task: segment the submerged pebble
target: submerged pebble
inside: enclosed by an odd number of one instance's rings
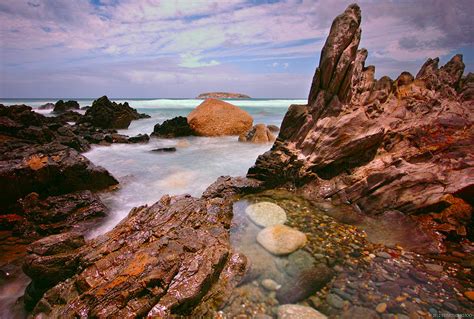
[[[259,232],[257,236],[257,242],[261,245],[268,251],[273,254],[278,255],[286,255],[291,253],[303,247],[306,243],[307,239],[305,234],[297,230],[287,226],[281,225],[274,225],[266,228]]]
[[[248,217],[257,225],[262,227],[266,227],[285,223],[287,219],[284,209],[277,205],[273,203],[269,202],[257,202],[259,203],[252,204],[247,207],[245,211]]]
[[[271,279],[263,279],[261,283],[263,287],[267,290],[272,291],[273,291],[277,290],[282,286],[278,284],[278,283]]]
[[[316,310],[310,307],[293,304],[285,304],[287,305],[282,305],[278,307],[278,319],[326,319],[327,317],[323,314]]]

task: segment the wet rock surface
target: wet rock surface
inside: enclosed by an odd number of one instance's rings
[[[45,287],[44,279],[51,285],[33,309],[33,316],[65,317],[84,316],[104,317],[131,316],[166,317],[172,315],[202,315],[210,310],[205,306],[223,300],[244,274],[246,269],[246,258],[232,251],[229,242],[228,228],[232,217],[232,201],[227,197],[215,197],[216,190],[229,184],[225,178],[207,189],[207,196],[199,199],[188,196],[166,196],[150,207],[144,206],[133,209],[125,219],[111,231],[71,251],[50,247],[50,242],[60,242],[48,237],[39,242],[35,242],[29,252],[25,266],[26,273],[34,279],[31,285]],[[37,270],[48,267],[48,278],[41,278]],[[71,262],[61,267],[59,261],[66,256]],[[64,281],[58,283],[48,279],[59,278]],[[48,255],[35,253],[38,251],[47,251]],[[227,194],[236,194],[230,190]]]

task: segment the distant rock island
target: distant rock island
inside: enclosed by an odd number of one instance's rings
[[[247,95],[243,94],[236,93],[220,92],[209,92],[207,93],[203,93],[198,96],[197,99],[206,99],[210,98],[219,99],[250,99],[251,97]]]

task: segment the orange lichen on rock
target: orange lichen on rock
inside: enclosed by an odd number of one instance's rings
[[[47,164],[48,160],[48,156],[42,156],[35,154],[36,155],[32,155],[27,161],[27,165],[33,170],[38,170],[42,168]]]

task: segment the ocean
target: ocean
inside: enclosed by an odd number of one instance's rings
[[[110,146],[94,146],[84,155],[97,165],[103,166],[113,174],[120,182],[119,188],[111,192],[104,192],[99,195],[110,210],[109,217],[96,229],[91,230],[88,237],[94,237],[111,229],[126,216],[133,207],[156,202],[164,195],[190,194],[198,197],[205,189],[221,175],[244,176],[249,168],[254,164],[257,156],[270,149],[271,144],[255,144],[238,142],[236,135],[230,137],[191,137],[166,139],[153,137],[148,144],[114,144]],[[126,101],[140,112],[149,114],[152,118],[133,121],[128,129],[118,132],[131,136],[145,133],[150,134],[155,124],[177,116],[185,116],[203,101],[196,99],[111,99],[119,103]],[[279,126],[290,104],[304,104],[307,100],[299,99],[249,99],[247,100],[225,100],[249,112],[254,120],[254,124],[261,123]],[[36,108],[48,102],[54,103],[58,99],[2,99],[0,103],[5,105],[18,104],[25,104]],[[159,147],[176,147],[178,151],[171,153],[156,153],[151,150]],[[75,99],[82,106],[92,105],[93,99]],[[50,115],[51,110],[36,110],[42,114]]]

